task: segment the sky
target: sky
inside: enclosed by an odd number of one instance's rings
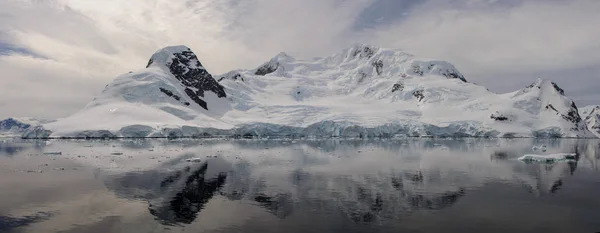
[[[187,45],[193,50],[210,73],[217,75],[236,69],[252,69],[281,52],[285,52],[299,59],[327,56],[357,43],[363,43],[381,47],[402,49],[419,57],[446,60],[455,65],[470,81],[487,87],[491,90],[500,93],[517,90],[531,83],[538,77],[553,80],[580,106],[600,103],[600,1],[594,0],[0,0],[0,118],[15,116],[26,116],[50,119],[68,116],[82,108],[112,80],[118,75],[143,68],[152,54],[159,48],[171,45]]]

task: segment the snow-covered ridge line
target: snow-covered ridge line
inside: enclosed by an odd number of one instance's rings
[[[105,130],[94,130],[82,131],[64,134],[54,134],[40,126],[32,128],[21,136],[25,139],[80,139],[103,138],[214,138],[225,137],[262,138],[266,137],[279,138],[388,138],[411,137],[429,137],[444,138],[449,137],[496,138],[529,138],[533,136],[541,138],[581,138],[562,135],[558,128],[551,128],[524,134],[504,133],[484,128],[476,122],[469,122],[455,123],[445,127],[417,122],[390,123],[375,127],[365,127],[347,122],[338,122],[328,121],[313,124],[307,127],[296,127],[264,123],[256,123],[244,125],[231,129],[202,128],[191,126],[186,126],[175,128],[168,127],[157,129],[147,126],[139,125],[127,126],[116,132]]]
[[[541,79],[518,91],[502,94],[492,93],[484,87],[471,83],[449,62],[421,58],[397,49],[388,49],[362,44],[358,44],[327,57],[302,61],[282,52],[255,69],[240,69],[213,77],[203,66],[196,55],[187,46],[171,46],[159,50],[151,56],[146,68],[119,76],[82,110],[66,118],[50,123],[28,128],[22,137],[35,138],[193,137],[227,136],[268,137],[511,137],[551,137],[580,138],[593,137],[589,125],[596,119],[582,116],[576,105],[556,83]]]

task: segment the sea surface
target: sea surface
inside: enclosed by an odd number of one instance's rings
[[[600,140],[472,139],[407,139],[382,140],[229,140],[219,139],[195,140],[189,139],[167,140],[40,140],[0,139],[0,232],[224,232],[466,232],[496,232],[591,233],[600,231]],[[530,154],[577,153],[577,162],[523,163],[516,158]]]

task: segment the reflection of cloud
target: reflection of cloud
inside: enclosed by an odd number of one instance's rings
[[[32,224],[50,219],[51,218],[53,214],[52,213],[44,212],[40,212],[33,215],[19,217],[1,216],[0,214],[0,230],[1,232],[5,231],[9,231],[15,228],[20,227],[26,226]]]

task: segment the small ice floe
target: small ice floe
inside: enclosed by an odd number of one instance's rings
[[[546,145],[544,145],[536,146],[538,145],[534,146],[533,145],[532,150],[536,151],[539,150],[544,152],[548,150],[547,149]]]
[[[185,160],[188,162],[201,162],[201,159],[199,158],[190,158]]]
[[[45,152],[42,154],[47,155],[62,155],[62,152]]]
[[[533,154],[527,154],[517,159],[521,160],[519,161],[528,162],[534,162],[551,163],[563,161],[570,162],[575,162],[576,160],[576,154],[574,153],[560,153],[556,154],[541,155]]]

